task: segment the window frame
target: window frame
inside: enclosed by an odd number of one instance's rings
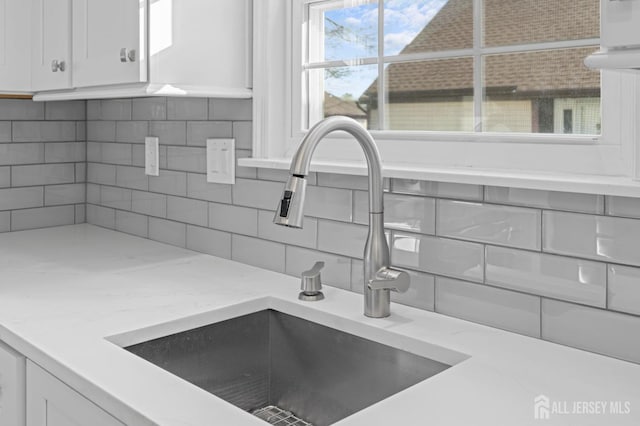
[[[546,134],[439,132],[405,131],[372,131],[386,166],[407,166],[427,170],[434,168],[456,170],[486,170],[488,175],[493,171],[530,174],[542,173],[552,180],[562,180],[566,175],[607,176],[640,178],[636,156],[640,125],[636,117],[640,109],[640,73],[611,71],[603,71],[601,83],[602,126],[603,134],[598,137],[578,135]],[[304,132],[296,129],[293,123],[301,123],[301,109],[295,99],[301,99],[301,91],[295,88],[303,85],[301,67],[293,64],[302,64],[302,49],[298,48],[303,36],[302,26],[294,24],[301,12],[302,2],[291,0],[263,0],[254,3],[254,126],[253,159],[289,160],[304,136]],[[329,163],[362,161],[363,157],[357,143],[344,143],[348,136],[336,133],[327,137],[319,147],[314,158]],[[481,172],[477,182],[483,184]]]

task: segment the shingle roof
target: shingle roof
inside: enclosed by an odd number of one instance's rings
[[[490,46],[520,44],[536,42],[599,37],[599,0],[485,0],[485,45]],[[600,84],[599,72],[588,70],[582,63],[585,56],[598,48],[594,47],[541,51],[525,53],[496,55],[485,57],[484,69],[485,85],[488,91],[525,94],[545,92],[556,92],[598,91]],[[471,92],[473,84],[473,67],[471,58],[456,58],[452,59],[389,64],[386,71],[387,85],[390,97],[431,92]],[[472,0],[450,0],[432,20],[401,53],[408,53],[467,48],[472,47]],[[364,93],[369,96],[377,97],[377,80]]]
[[[353,118],[366,118],[367,114],[363,110],[359,108],[355,100],[349,101],[335,96],[325,91],[324,106],[324,110],[325,116],[341,115]]]

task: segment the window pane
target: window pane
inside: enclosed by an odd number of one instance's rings
[[[378,6],[377,1],[365,0],[342,0],[311,3],[308,10],[309,22],[309,62],[319,62],[360,58],[377,56],[378,42]]]
[[[380,127],[389,130],[426,130],[449,131],[473,131],[473,62],[471,58],[457,58],[454,59],[422,61],[388,64],[385,70],[385,92],[384,96],[386,125]],[[369,97],[371,126],[377,125],[377,87],[372,86],[364,93]]]
[[[584,134],[600,134],[601,119],[600,114],[600,72],[587,69],[583,63],[584,58],[598,47],[594,47],[541,51],[488,56],[484,58],[484,69],[483,130],[495,132],[563,133]]]
[[[599,37],[599,24],[600,0],[508,0],[484,0],[484,46],[497,46],[568,40],[575,40]]]
[[[384,48],[386,56],[401,54],[473,48],[473,0],[386,0],[384,4]]]
[[[377,65],[367,65],[365,66],[341,67],[309,70],[309,83],[311,87],[322,87],[322,90],[312,91],[309,101],[309,114],[311,126],[322,119],[330,116],[341,115],[350,117],[358,121],[366,127],[370,128],[367,111],[367,103],[363,101],[363,92],[377,80]]]

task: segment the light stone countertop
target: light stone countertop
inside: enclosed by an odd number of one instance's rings
[[[88,225],[76,225],[0,235],[0,339],[11,346],[128,425],[203,426],[208,424],[262,426],[266,423],[123,350],[119,347],[268,308],[271,308],[455,365],[439,374],[337,423],[342,426],[377,425],[631,425],[640,425],[640,365],[630,363],[396,304],[392,304],[392,316],[386,319],[372,319],[362,316],[362,296],[325,286],[326,300],[314,304],[297,301],[299,279]],[[571,410],[575,402],[609,401],[630,401],[630,414],[551,414],[549,420],[534,420],[534,397],[545,394],[557,408]]]

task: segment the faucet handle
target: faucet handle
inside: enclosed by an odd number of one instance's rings
[[[315,263],[313,267],[309,270],[302,272],[301,277],[301,291],[299,295],[299,300],[312,301],[322,300],[324,296],[321,290],[322,289],[321,276],[320,274],[325,265],[325,263],[321,261]]]
[[[382,267],[376,274],[374,278],[367,283],[368,287],[373,290],[384,290],[386,289],[402,293],[406,292],[410,286],[410,277],[407,272],[389,267]]]

